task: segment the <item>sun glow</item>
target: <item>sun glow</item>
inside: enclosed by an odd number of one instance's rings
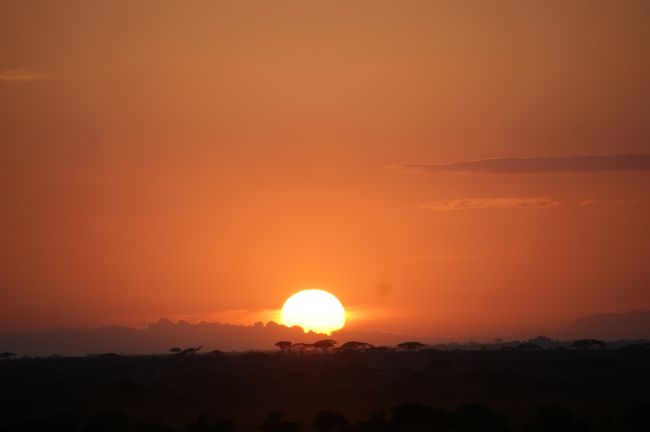
[[[339,300],[333,295],[325,291],[316,289],[310,289],[297,292],[287,299],[282,308],[281,315],[281,320],[284,325],[289,326],[299,325],[306,332],[311,331],[329,334],[344,327],[346,318],[345,310]]]

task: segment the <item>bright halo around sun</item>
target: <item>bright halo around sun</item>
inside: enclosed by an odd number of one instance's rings
[[[335,296],[328,292],[317,289],[310,289],[297,292],[287,299],[282,308],[281,315],[282,324],[290,327],[297,325],[303,328],[305,332],[311,331],[329,334],[344,327],[346,316],[345,311],[340,301]]]

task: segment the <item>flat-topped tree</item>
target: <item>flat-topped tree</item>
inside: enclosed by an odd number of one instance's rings
[[[374,347],[374,345],[365,342],[355,341],[350,341],[345,343],[338,348],[338,351],[347,352],[364,352]]]
[[[321,340],[314,343],[313,344],[314,348],[320,350],[324,353],[326,353],[337,344],[337,341],[330,339],[324,339],[326,340]]]
[[[292,346],[292,342],[290,341],[279,341],[275,343],[275,346],[282,352],[288,351]]]
[[[601,349],[601,350],[605,349],[607,344],[604,341],[595,339],[582,339],[574,341],[572,348],[589,350],[592,349]]]
[[[408,351],[415,351],[425,347],[425,344],[415,341],[406,341],[408,342],[403,342],[397,345],[399,349],[405,350]]]
[[[290,349],[291,352],[295,352],[301,354],[312,352],[313,352],[314,348],[314,344],[302,343],[296,343],[291,346]]]
[[[190,347],[176,353],[177,356],[189,356],[194,355],[204,347],[201,346],[197,346],[199,347]]]

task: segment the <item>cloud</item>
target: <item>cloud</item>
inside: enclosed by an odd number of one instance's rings
[[[559,202],[554,200],[538,197],[506,197],[504,198],[466,198],[450,200],[433,201],[425,203],[422,207],[424,210],[443,211],[459,210],[482,209],[524,209],[533,210],[546,209],[559,206]]]
[[[610,172],[650,171],[650,155],[617,155],[595,156],[545,157],[521,158],[495,158],[452,163],[409,163],[394,165],[393,168],[427,172],[446,172],[472,174],[570,174]]]
[[[15,82],[30,82],[39,81],[45,79],[46,75],[38,73],[30,72],[22,70],[9,70],[7,71],[0,71],[0,81]]]
[[[584,200],[578,201],[578,204],[582,206],[587,206],[595,204],[599,201],[598,200],[592,199],[586,199]]]

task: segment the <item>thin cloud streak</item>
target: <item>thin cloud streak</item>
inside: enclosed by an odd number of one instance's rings
[[[407,163],[394,165],[393,168],[424,172],[445,172],[469,174],[577,174],[607,172],[629,172],[650,171],[650,155],[632,155],[580,156],[558,157],[508,158],[495,158],[452,163]]]
[[[0,71],[0,81],[11,82],[29,82],[40,81],[46,79],[46,75],[38,73],[31,72],[19,70],[10,70],[6,71]]]
[[[427,202],[422,205],[422,210],[441,211],[465,210],[478,209],[513,209],[536,210],[552,208],[561,205],[558,201],[540,197],[506,197],[502,198],[466,198],[450,200],[444,200]]]

